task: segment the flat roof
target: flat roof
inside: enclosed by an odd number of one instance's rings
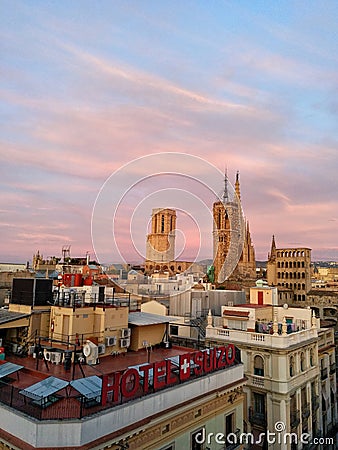
[[[234,305],[234,307],[249,308],[257,309],[260,308],[265,308],[270,307],[270,308],[274,305],[268,304],[237,304],[239,305]]]
[[[8,309],[0,309],[0,325],[5,323],[10,322],[30,316],[31,315],[26,313],[22,313],[6,310]]]
[[[131,312],[133,313],[129,313],[128,319],[128,323],[132,325],[139,326],[143,326],[159,324],[167,323],[178,320],[176,318],[168,316],[164,316],[156,314],[144,312]]]

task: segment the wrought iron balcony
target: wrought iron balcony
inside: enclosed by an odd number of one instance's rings
[[[321,380],[323,380],[327,379],[328,375],[328,368],[326,367],[322,369],[321,370]]]
[[[317,395],[313,395],[311,400],[312,406],[312,410],[315,411],[319,408],[319,396]]]
[[[302,406],[302,416],[303,420],[308,418],[310,415],[310,403],[308,402],[303,405]]]
[[[240,439],[241,432],[240,429],[236,429],[234,433],[232,433],[233,440],[232,438],[233,443],[228,443],[228,441],[224,447],[224,449],[229,450],[234,450],[240,447],[241,446]]]
[[[264,413],[254,411],[252,407],[250,407],[249,410],[249,420],[251,424],[260,426],[261,427],[265,428],[267,424],[266,414]]]
[[[290,412],[290,424],[292,429],[293,429],[297,428],[300,422],[300,412],[298,409]]]

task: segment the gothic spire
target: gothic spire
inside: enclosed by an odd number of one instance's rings
[[[235,190],[239,201],[241,201],[240,188],[239,175],[239,171],[237,171],[236,175]]]
[[[229,198],[228,197],[228,182],[227,173],[227,169],[226,167],[224,177],[225,175],[224,182],[224,186],[223,199],[223,204],[229,203],[228,202]]]
[[[274,260],[276,257],[276,247],[275,238],[273,234],[272,239],[270,254],[268,255],[268,259],[270,260]]]

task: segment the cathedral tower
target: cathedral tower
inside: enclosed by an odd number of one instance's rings
[[[228,279],[235,280],[256,279],[256,268],[254,247],[252,245],[248,222],[244,223],[241,212],[241,201],[239,175],[237,171],[235,186],[235,194],[231,194],[229,191],[227,175],[225,175],[225,183],[222,201],[218,201],[213,204],[213,217],[214,221],[213,236],[213,246],[214,252],[213,257],[215,283],[221,284]]]
[[[152,211],[151,232],[147,237],[146,250],[146,260],[160,263],[174,261],[175,257],[175,239],[176,217],[176,211],[171,209],[154,208]]]

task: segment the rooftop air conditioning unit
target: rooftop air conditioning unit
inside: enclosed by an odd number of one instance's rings
[[[101,355],[105,353],[106,348],[105,344],[101,343],[102,344],[98,344],[98,354]]]
[[[51,359],[51,353],[48,349],[44,349],[44,359],[48,361],[52,360]]]
[[[89,365],[93,365],[97,364],[98,358],[98,348],[95,344],[90,341],[87,341],[85,345],[83,347],[83,353],[86,359],[86,363]]]
[[[129,328],[125,328],[121,330],[122,338],[126,338],[130,337],[131,333],[131,329]]]
[[[114,336],[110,336],[112,337],[106,337],[106,346],[112,346],[116,345],[116,337]]]
[[[124,338],[126,339],[121,339],[120,342],[120,346],[121,348],[125,348],[130,346],[130,338]]]

